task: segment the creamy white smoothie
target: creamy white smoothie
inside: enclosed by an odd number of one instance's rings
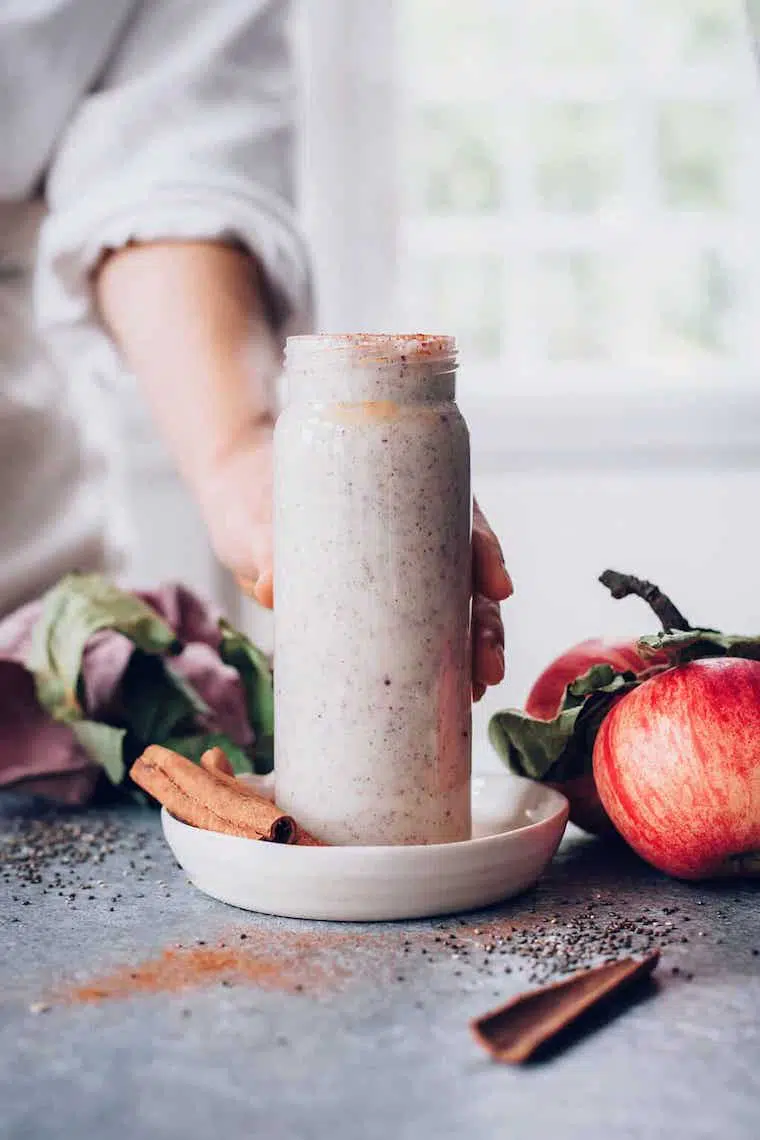
[[[470,658],[471,510],[468,431],[455,403],[455,344],[452,337],[358,336],[291,337],[286,360],[287,403],[275,431],[275,779],[277,803],[319,838],[342,844],[428,844],[470,838],[471,670]]]

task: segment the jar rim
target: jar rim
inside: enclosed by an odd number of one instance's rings
[[[356,367],[381,367],[400,363],[455,368],[457,359],[456,337],[450,335],[421,333],[398,334],[382,333],[326,333],[292,336],[286,339],[286,362],[291,367],[304,367],[320,358],[327,356],[341,364]]]

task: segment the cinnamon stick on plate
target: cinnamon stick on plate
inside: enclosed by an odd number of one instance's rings
[[[498,1061],[514,1064],[523,1063],[531,1058],[539,1049],[589,1010],[652,973],[659,959],[659,951],[654,951],[641,960],[628,958],[576,973],[566,980],[520,995],[503,1006],[473,1021],[470,1026],[477,1041]]]
[[[252,787],[236,778],[231,763],[222,748],[217,746],[203,753],[200,760],[201,766],[219,780],[254,798],[261,799]],[[296,824],[297,831],[295,842],[300,846],[324,846],[325,844],[305,830],[301,825]]]
[[[221,747],[216,746],[205,751],[201,756],[200,763],[203,768],[214,775],[223,775],[234,779],[234,770],[225,752]]]
[[[298,838],[297,825],[291,817],[283,813],[270,801],[243,786],[222,771],[209,771],[177,753],[158,745],[150,745],[133,765],[130,772],[131,779],[161,803],[176,818],[195,827],[255,839],[261,839],[281,843],[295,843]]]

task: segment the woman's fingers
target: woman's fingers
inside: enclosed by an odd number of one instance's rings
[[[472,607],[472,613],[473,629],[481,634],[489,644],[494,644],[503,649],[505,643],[504,632],[499,603],[481,594],[476,593],[473,598]]]
[[[505,566],[500,544],[475,500],[473,506],[473,529],[472,542],[473,564],[472,653],[473,675],[472,693],[475,703],[481,699],[489,685],[499,684],[503,679],[505,672],[504,633],[499,603],[512,595],[513,585]]]
[[[474,502],[472,543],[473,555],[473,591],[499,602],[511,596],[513,589],[512,581],[505,567],[500,544],[476,502]]]
[[[273,578],[271,569],[267,568],[255,573],[255,577],[238,572],[235,578],[240,589],[249,597],[253,597],[255,601],[271,610],[275,604],[275,582]]]
[[[491,599],[480,595],[473,597],[472,636],[473,662],[473,691],[475,699],[479,699],[477,692],[478,686],[496,685],[502,681],[505,672],[504,633],[498,603]]]
[[[254,594],[255,599],[263,606],[271,610],[274,604],[273,583],[273,573],[269,570],[265,570],[260,575],[255,585]]]
[[[255,578],[243,575],[236,575],[237,584],[243,593],[255,600],[264,607],[272,609],[274,601],[273,594],[273,575],[271,570],[265,570]]]

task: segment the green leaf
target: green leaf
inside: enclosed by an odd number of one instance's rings
[[[540,781],[557,778],[556,772],[561,758],[568,748],[581,708],[577,706],[561,712],[552,720],[546,721],[534,718],[522,710],[508,709],[495,713],[489,723],[489,738],[500,757],[513,772]]]
[[[170,664],[161,658],[146,654],[141,650],[135,650],[125,671],[120,688],[121,702],[124,720],[132,734],[144,744],[162,743],[171,736],[191,734],[195,726],[195,717],[208,715],[209,709],[194,688],[171,668]]]
[[[175,651],[179,646],[171,628],[145,603],[120,589],[100,575],[67,575],[45,595],[42,613],[34,628],[27,668],[34,674],[38,700],[55,719],[66,721],[80,720],[83,714],[80,702],[79,683],[84,649],[89,638],[100,629],[111,629],[121,633],[147,654],[163,654]]]
[[[592,666],[587,672],[577,678],[567,687],[563,700],[563,707],[571,707],[577,704],[581,704],[590,693],[601,690],[606,690],[611,686],[616,690],[625,679],[634,679],[634,673],[622,673],[609,664],[601,663]]]
[[[272,770],[274,754],[273,742],[274,730],[274,703],[272,674],[266,656],[243,634],[233,629],[225,620],[220,620],[221,638],[219,652],[223,661],[238,671],[245,691],[248,716],[255,734],[255,772],[263,774]]]
[[[224,622],[220,623],[220,658],[237,670],[244,688],[248,715],[257,741],[255,758],[223,734],[201,732],[199,721],[211,712],[194,688],[177,673],[165,658],[182,648],[171,628],[151,607],[97,575],[69,575],[45,596],[42,615],[34,627],[27,667],[34,675],[38,701],[55,718],[69,723],[90,756],[104,767],[110,780],[117,784],[124,780],[129,760],[151,742],[170,746],[197,761],[205,749],[221,745],[237,772],[270,771],[273,763],[273,679],[265,655],[243,635]],[[81,678],[83,655],[89,637],[106,628],[126,636],[135,647],[120,683],[117,707],[112,710],[113,725],[86,720],[87,710],[82,707]]]
[[[253,765],[250,756],[246,750],[221,733],[209,733],[192,735],[181,738],[169,738],[164,742],[166,747],[181,754],[194,762],[198,763],[204,752],[215,747],[220,747],[225,752],[236,774],[253,772]]]
[[[126,767],[123,757],[123,744],[126,733],[124,729],[94,721],[80,720],[70,725],[80,743],[94,761],[103,767],[110,781],[115,785],[121,784],[126,774]]]
[[[638,684],[633,674],[616,672],[611,665],[596,665],[567,687],[560,711],[552,720],[535,719],[522,710],[508,709],[494,714],[489,724],[489,738],[500,757],[513,772],[535,780],[559,783],[576,778],[590,771],[595,738],[603,719],[618,700]]]
[[[638,647],[644,657],[662,651],[667,654],[673,666],[704,658],[726,656],[760,660],[760,636],[732,635],[710,630],[689,630],[645,636],[639,639]]]

